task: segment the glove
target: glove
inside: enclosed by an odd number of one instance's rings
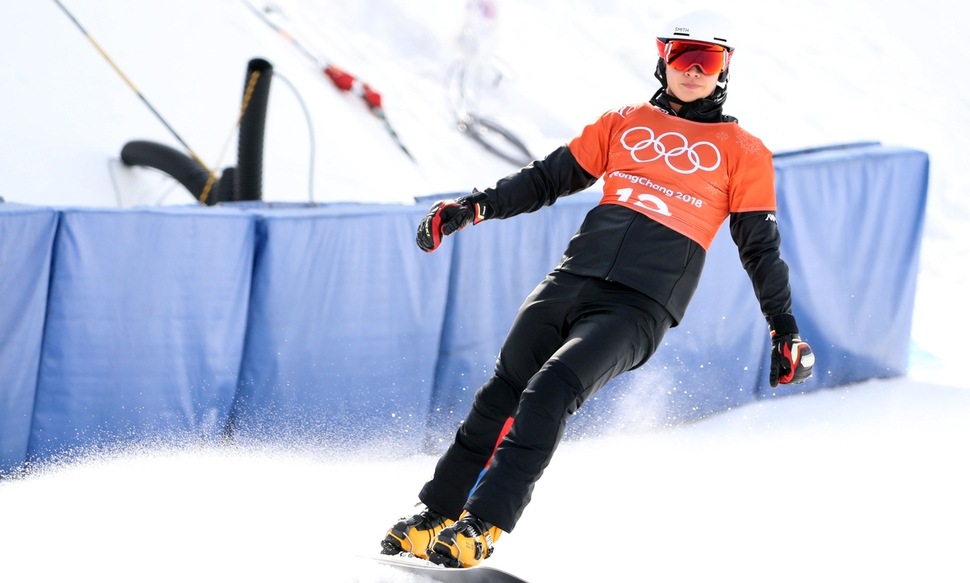
[[[810,346],[800,338],[794,316],[790,314],[780,314],[770,318],[769,322],[772,344],[769,379],[770,386],[774,388],[781,384],[801,384],[811,377],[815,359],[814,355]]]
[[[477,224],[485,219],[485,209],[484,200],[487,195],[476,190],[471,195],[452,200],[443,200],[434,204],[418,226],[416,241],[419,248],[429,253],[435,251],[440,245],[443,237],[462,229],[469,224]]]

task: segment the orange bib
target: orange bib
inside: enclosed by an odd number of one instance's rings
[[[721,225],[731,212],[775,211],[774,171],[770,152],[761,141],[732,122],[716,123],[693,122],[670,115],[647,103],[608,112],[587,127],[569,143],[569,148],[580,165],[591,175],[604,178],[604,194],[599,204],[618,204],[639,212],[692,239],[707,249]]]

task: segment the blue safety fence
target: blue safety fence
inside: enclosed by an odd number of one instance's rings
[[[824,364],[813,383],[828,388],[870,378],[902,376],[906,371],[929,177],[929,158],[924,152],[869,144],[849,149],[818,150],[804,154],[776,157],[776,185],[779,201],[779,212],[785,231],[782,252],[792,271],[795,287],[795,306],[802,335],[809,339],[819,361]]]
[[[118,443],[164,439],[300,440],[349,446],[390,441],[398,452],[435,451],[450,440],[481,383],[490,375],[498,350],[522,300],[553,267],[599,193],[592,191],[565,197],[551,207],[506,221],[488,221],[447,240],[435,254],[423,254],[414,244],[414,230],[429,202],[412,205],[335,204],[322,206],[261,204],[130,209],[53,209],[0,203],[0,476],[28,463]],[[726,226],[714,240],[699,289],[681,325],[670,332],[655,356],[645,366],[615,380],[584,406],[568,426],[567,438],[610,430],[683,423],[762,398],[905,374],[930,163],[925,152],[868,143],[777,155],[775,163],[784,256],[790,265],[799,325],[819,358],[815,377],[803,386],[771,389],[767,386],[768,337],[765,323]]]
[[[52,209],[6,203],[0,205],[0,472],[20,464],[27,456],[41,353],[49,284],[53,242],[58,222],[58,213]]]
[[[360,442],[388,438],[404,446],[421,443],[429,404],[448,287],[449,250],[426,257],[413,243],[415,226],[425,211],[414,206],[337,205],[325,207],[253,210],[258,222],[252,298],[243,364],[230,427],[232,435],[249,439],[303,438]]]
[[[28,459],[39,460],[105,444],[154,437],[219,436],[226,425],[242,362],[254,248],[255,219],[249,214],[220,209],[168,208],[144,210],[62,210],[55,239],[40,365],[29,438]]]

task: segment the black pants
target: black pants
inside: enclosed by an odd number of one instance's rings
[[[617,375],[642,365],[655,351],[672,322],[666,308],[650,298],[623,285],[562,272],[552,272],[523,303],[500,352],[494,375],[477,391],[471,409],[451,445],[437,463],[433,478],[420,490],[420,500],[432,509],[456,520],[463,508],[507,532],[512,530],[530,500],[533,487],[549,463],[561,439],[568,416],[576,412],[583,403]],[[492,457],[496,442],[508,417],[515,417],[511,428]]]

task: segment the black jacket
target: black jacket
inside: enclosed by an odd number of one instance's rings
[[[676,324],[680,322],[697,287],[707,254],[700,244],[642,214],[621,206],[607,204],[591,209],[579,230],[570,241],[557,269],[568,272],[617,282],[637,290],[664,305]],[[507,218],[553,204],[559,197],[584,190],[598,180],[581,167],[565,144],[540,160],[498,181],[495,186],[484,191],[485,218]],[[780,236],[776,221],[765,212],[732,213],[730,220],[730,232],[738,248],[741,261],[751,280],[763,313],[770,323],[771,316],[791,313],[791,297],[787,264],[779,257]],[[654,104],[674,115],[668,104],[655,98]],[[718,107],[711,115],[710,122],[724,119]]]

